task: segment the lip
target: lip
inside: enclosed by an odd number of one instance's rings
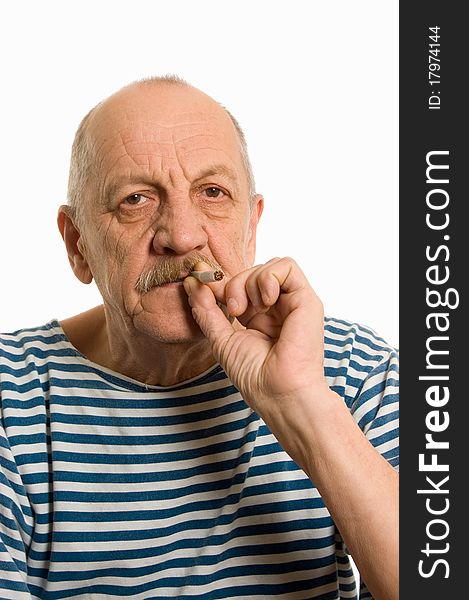
[[[162,287],[181,286],[186,276],[178,279],[175,281],[162,284],[159,286],[157,287]]]
[[[178,279],[172,282],[164,284],[162,285],[171,285],[175,284],[179,285],[182,284],[186,277],[188,277],[190,273],[189,272],[185,272],[181,274],[181,275]]]
[[[176,287],[182,286],[184,279],[191,273],[187,272],[183,272],[182,274],[177,280],[170,282],[165,283],[152,287],[150,291],[161,288]]]

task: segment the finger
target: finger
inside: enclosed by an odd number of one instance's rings
[[[236,316],[244,315],[250,306],[256,308],[252,313],[263,311],[266,307],[264,305],[258,289],[256,285],[248,285],[248,283],[255,274],[272,263],[279,260],[277,257],[264,264],[254,266],[239,273],[227,281],[225,291],[226,302],[231,315]]]
[[[215,356],[219,362],[225,346],[231,336],[234,332],[234,328],[218,305],[214,294],[209,286],[198,282],[194,277],[188,276],[183,283],[184,288],[188,296],[188,300],[191,307],[193,317],[199,326],[201,330],[210,343]]]
[[[238,316],[244,313],[248,308],[250,304],[250,300],[246,290],[246,282],[252,272],[256,270],[259,266],[254,266],[239,273],[226,281],[224,291],[224,299],[223,301],[227,307],[230,315],[234,316]]]
[[[259,312],[265,312],[276,303],[280,294],[280,283],[273,273],[272,268],[280,259],[274,259],[261,266],[251,274],[246,283],[246,288],[252,303]]]
[[[293,259],[287,257],[272,259],[263,265],[259,265],[256,269],[251,272],[245,284],[247,294],[250,301],[256,308],[259,312],[265,312],[278,301],[281,293],[291,296],[296,296],[295,292],[303,292],[314,293],[304,274],[297,264]]]
[[[291,343],[299,343],[294,340],[313,339],[317,345],[320,337],[317,330],[323,323],[322,304],[296,262],[290,258],[272,259],[252,272],[246,282],[249,297],[254,298],[254,302],[262,303],[265,308],[258,311],[257,315],[247,310],[245,314],[238,316],[238,320],[247,328],[261,326],[263,331],[268,329],[274,331],[280,317],[282,324],[282,335],[284,340],[289,339]],[[275,318],[272,323],[259,319],[263,312]],[[275,315],[268,312],[275,304],[276,311]]]
[[[280,294],[276,306],[279,315],[282,321],[282,327],[279,342],[287,342],[287,353],[292,346],[301,347],[303,356],[310,356],[315,365],[323,365],[324,317],[324,309],[321,301],[309,283],[302,271],[294,260],[290,258],[283,258],[271,266],[271,273],[277,280],[280,287]]]
[[[263,332],[272,337],[276,337],[272,332],[278,333],[278,326],[277,319],[272,316],[267,314],[270,308],[274,306],[278,300],[281,292],[279,281],[273,274],[271,270],[272,264],[281,259],[275,258],[260,266],[251,272],[246,282],[245,286],[247,294],[250,300],[250,304],[243,314],[237,316],[238,320],[247,328],[260,328]]]
[[[225,294],[230,312],[233,316],[240,317],[242,314],[245,318],[247,310],[251,313],[251,317],[255,312],[265,312],[275,301],[264,302],[262,295],[264,289],[260,290],[256,281],[257,275],[267,269],[272,264],[281,259],[275,258],[262,265],[257,265],[238,274],[228,281],[225,288]],[[268,291],[267,295],[275,294],[275,288],[278,288],[278,284],[275,280],[272,284],[266,283],[265,286]],[[253,312],[250,307],[255,309]]]
[[[251,304],[257,312],[263,312],[267,309],[263,303],[261,295],[257,284],[258,270],[257,270],[251,274],[246,281],[245,288],[247,296]]]
[[[272,262],[270,269],[271,273],[278,281],[282,292],[294,292],[309,286],[309,284],[303,272],[295,261],[289,257],[284,257]]]

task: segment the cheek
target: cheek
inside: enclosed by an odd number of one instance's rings
[[[118,266],[124,265],[129,254],[129,246],[126,242],[122,235],[117,239],[113,239],[108,236],[105,238],[104,252],[109,261],[114,263]]]
[[[149,268],[149,251],[147,245],[136,241],[127,239],[121,236],[120,240],[109,250],[110,254],[108,256],[109,263],[113,266],[113,278],[118,280],[119,285],[124,287],[133,286],[142,272]]]
[[[232,275],[240,271],[249,266],[249,259],[248,244],[249,232],[244,223],[239,222],[229,227],[225,226],[220,228],[216,228],[209,232],[209,244],[210,250],[215,260],[220,263],[225,270]]]
[[[99,275],[95,277],[99,284],[99,279],[109,285],[121,287],[133,286],[148,260],[148,245],[140,236],[131,236],[128,232],[113,230],[111,226],[102,226],[94,239],[99,239],[100,243],[94,245],[93,252],[94,263],[91,268]]]

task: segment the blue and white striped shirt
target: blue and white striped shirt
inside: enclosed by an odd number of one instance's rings
[[[357,598],[357,590],[345,546],[315,486],[282,449],[262,420],[249,408],[219,365],[197,377],[172,387],[148,386],[90,362],[72,346],[56,319],[42,327],[25,329],[0,337],[0,599],[62,598],[103,599],[124,597],[141,600],[174,597],[196,599],[243,598],[322,599]],[[325,372],[329,384],[344,400],[366,437],[395,468],[398,464],[398,354],[369,329],[337,319],[325,319]],[[360,598],[372,598],[362,584]]]

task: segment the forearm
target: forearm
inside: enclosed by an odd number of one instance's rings
[[[355,422],[343,400],[333,392],[328,390],[307,400],[292,399],[285,402],[282,410],[269,411],[264,417],[284,448],[309,476],[321,494],[343,538],[355,561],[362,577],[376,600],[390,600],[398,597],[398,475],[381,455],[373,448]]]

